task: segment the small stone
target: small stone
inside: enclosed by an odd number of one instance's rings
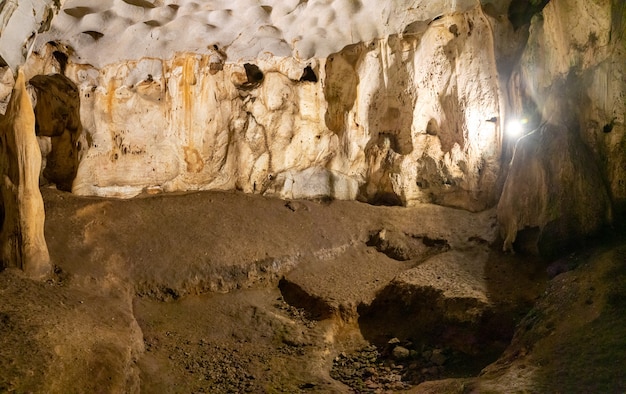
[[[401,343],[399,342],[401,341],[397,338],[392,338],[392,339],[388,341],[388,344],[392,345],[397,344]]]
[[[374,376],[376,373],[376,369],[372,367],[369,367],[364,370],[364,375],[367,376]]]
[[[431,356],[430,361],[439,366],[443,365],[447,361],[447,357],[444,355],[442,350],[440,349],[434,349]]]
[[[392,352],[392,356],[396,359],[405,359],[410,357],[410,351],[404,347],[400,346],[396,346],[393,350]]]
[[[380,387],[381,386],[377,383],[370,380],[368,380],[364,383],[366,383],[366,387],[369,389],[376,389]]]
[[[400,382],[395,382],[390,385],[390,388],[394,390],[401,390],[405,389],[405,387],[404,383]]]
[[[422,369],[422,374],[427,375],[436,375],[439,371],[438,367],[434,366],[433,367],[425,368]]]

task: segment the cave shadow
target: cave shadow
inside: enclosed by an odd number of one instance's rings
[[[34,110],[35,118],[35,131],[38,138],[46,137],[50,138],[51,148],[45,157],[46,163],[43,176],[47,181],[55,184],[61,190],[71,192],[73,182],[77,173],[79,161],[78,155],[80,148],[78,141],[82,131],[80,116],[80,103],[79,90],[73,81],[61,74],[51,74],[49,75],[35,75],[29,82],[35,89],[37,100]]]
[[[410,345],[420,355],[424,350],[436,348],[444,349],[448,356],[443,377],[451,378],[477,376],[483,368],[497,360],[510,343],[517,325],[528,312],[545,289],[547,278],[544,261],[533,256],[507,255],[488,245],[481,245],[489,250],[482,264],[484,285],[491,307],[486,308],[475,298],[445,298],[440,290],[428,287],[409,287],[391,283],[380,291],[370,305],[361,304],[357,309],[359,329],[365,339],[383,350],[394,337]],[[464,313],[473,309],[485,309],[474,321],[457,320],[455,310]],[[486,242],[480,239],[475,242]]]

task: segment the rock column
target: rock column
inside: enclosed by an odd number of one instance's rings
[[[43,200],[39,188],[39,176],[41,165],[41,152],[35,136],[35,116],[31,101],[26,89],[24,75],[20,70],[5,115],[0,117],[0,193],[2,197],[3,210],[2,225],[0,236],[0,263],[3,268],[14,267],[21,268],[29,276],[35,278],[45,277],[51,271],[51,263],[44,235],[44,226],[45,216]]]

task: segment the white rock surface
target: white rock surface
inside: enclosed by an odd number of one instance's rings
[[[32,48],[37,33],[42,33],[49,27],[53,17],[59,9],[63,2],[59,0],[7,0],[0,2],[0,65],[7,65],[14,69],[23,64]]]
[[[126,60],[138,60],[144,57],[170,59],[176,52],[187,51],[206,54],[216,45],[225,52],[230,62],[246,61],[265,56],[295,56],[300,59],[325,57],[340,50],[347,45],[401,33],[406,26],[415,21],[428,21],[440,15],[464,11],[477,5],[479,0],[437,0],[429,1],[409,0],[229,0],[67,0],[62,11],[54,21],[50,32],[39,39],[40,46],[51,40],[60,40],[74,48],[74,61],[87,62],[97,67]]]
[[[130,197],[146,190],[242,189],[247,192],[275,194],[287,198],[310,198],[327,197],[393,203],[433,202],[476,210],[495,203],[495,180],[499,171],[501,96],[494,56],[494,37],[488,21],[479,6],[464,12],[444,16],[431,23],[414,23],[407,34],[356,44],[332,56],[301,61],[291,57],[263,57],[247,65],[226,63],[221,50],[207,50],[204,54],[185,52],[166,60],[152,58],[114,63],[100,69],[87,65],[69,65],[67,75],[77,83],[81,92],[81,117],[86,136],[84,155],[73,187],[77,194]],[[299,81],[308,66],[316,75],[318,82]]]
[[[375,203],[406,204],[429,202],[479,211],[495,204],[505,179],[498,179],[502,157],[503,127],[507,117],[535,108],[537,119],[581,130],[582,138],[601,162],[600,166],[614,201],[626,201],[623,116],[624,86],[622,35],[625,11],[608,0],[591,2],[552,0],[532,23],[525,50],[519,59],[524,27],[514,31],[507,19],[508,2],[453,0],[428,2],[319,0],[304,1],[68,0],[48,31],[38,37],[34,59],[26,68],[30,76],[63,68],[50,60],[55,49],[70,56],[66,74],[78,84],[81,94],[81,119],[84,127],[80,166],[73,190],[78,194],[130,197],[142,192],[212,189],[235,189],[290,198],[324,198],[359,199]],[[579,97],[575,103],[564,104],[563,97]],[[578,126],[572,125],[572,113],[578,114]]]

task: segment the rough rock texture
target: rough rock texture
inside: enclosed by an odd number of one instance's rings
[[[39,187],[39,174],[41,166],[41,154],[35,135],[35,117],[30,98],[26,90],[24,74],[20,70],[8,106],[7,113],[0,118],[1,147],[0,160],[0,173],[2,177],[0,184],[0,190],[2,197],[2,224],[0,237],[1,257],[1,267],[20,267],[31,277],[40,278],[50,273],[51,265],[44,234],[45,215],[43,202]]]
[[[71,191],[73,182],[78,168],[78,140],[81,131],[80,116],[80,102],[78,90],[72,81],[61,74],[53,74],[49,75],[37,75],[28,82],[35,88],[37,103],[34,110],[36,120],[35,129],[38,137],[49,137],[50,143],[50,150],[46,157],[45,169],[43,175],[47,180],[56,184],[58,188],[62,190]]]
[[[625,211],[626,183],[626,137],[624,126],[626,79],[623,66],[626,62],[624,42],[626,15],[624,3],[610,0],[592,2],[551,0],[540,14],[532,19],[528,41],[518,67],[513,72],[509,85],[513,114],[530,119],[529,128],[540,127],[532,136],[522,138],[518,143],[498,209],[506,250],[511,249],[518,231],[528,228],[522,248],[538,250],[545,255],[555,254],[562,246],[575,242],[585,235],[595,233],[603,224],[610,223],[614,213],[618,217]]]
[[[97,294],[93,286],[87,289],[68,288],[58,281],[34,282],[18,270],[7,269],[0,273],[0,295],[3,301],[0,307],[0,328],[3,334],[0,340],[0,392],[67,392],[138,393],[140,388],[139,371],[135,364],[138,354],[144,351],[141,331],[134,317],[130,293],[121,286],[111,286],[108,292]]]
[[[621,239],[611,240],[604,247],[582,250],[567,257],[576,268],[553,279],[544,293],[518,326],[512,342],[497,362],[487,366],[477,378],[463,379],[450,379],[423,383],[408,392],[415,393],[428,393],[507,392],[511,391],[528,392],[597,392],[618,393],[626,390],[626,375],[621,367],[625,360],[626,339],[622,334],[626,321],[624,312],[625,304],[626,275],[624,263],[626,256],[626,245],[622,234]]]
[[[518,141],[498,207],[498,219],[503,229],[504,251],[513,251],[513,245],[520,230],[524,230],[527,234],[524,240],[517,245],[521,250],[538,253],[548,257],[557,255],[575,242],[582,240],[585,236],[597,233],[603,226],[611,221],[611,203],[604,183],[591,153],[578,136],[568,128],[546,124]]]
[[[433,0],[426,2],[418,0],[332,0],[328,1],[272,0],[235,0],[231,1],[221,0],[204,1],[180,0],[173,2],[158,0],[93,1],[87,0],[70,0],[53,22],[51,31],[40,38],[38,44],[61,39],[74,48],[73,61],[88,59],[96,68],[126,60],[136,60],[146,57],[169,59],[178,51],[191,51],[204,55],[216,46],[222,49],[232,62],[239,63],[266,56],[295,57],[300,59],[323,58],[349,45],[399,33],[409,24],[417,20],[428,21],[441,15],[466,11],[480,3],[476,0]]]
[[[0,67],[7,65],[14,69],[23,64],[26,60],[32,49],[37,33],[42,33],[49,29],[53,18],[60,9],[65,0],[9,0],[0,3]]]
[[[509,269],[483,245],[469,245],[463,250],[452,250],[435,256],[414,267],[409,267],[383,286],[372,300],[359,306],[359,326],[365,338],[379,345],[391,337],[409,339],[416,344],[446,347],[469,355],[488,354],[492,357],[502,351],[513,331],[512,317],[533,301],[528,299],[522,301],[523,288],[530,289],[537,286],[519,274],[518,282],[510,285],[506,291],[498,291],[491,281],[494,269]]]
[[[202,189],[240,189],[248,192],[267,193],[289,198],[319,198],[359,199],[381,204],[409,204],[415,202],[431,202],[477,210],[493,205],[497,198],[496,180],[499,169],[500,141],[500,97],[492,30],[480,6],[461,13],[445,15],[429,24],[424,22],[410,24],[402,35],[352,45],[326,58],[299,61],[292,58],[267,57],[245,64],[230,64],[221,50],[212,48],[207,54],[181,53],[166,61],[151,58],[114,64],[98,69],[84,65],[68,65],[67,75],[78,84],[81,94],[81,117],[88,143],[73,190],[76,194],[130,197],[149,187],[168,191]]]

